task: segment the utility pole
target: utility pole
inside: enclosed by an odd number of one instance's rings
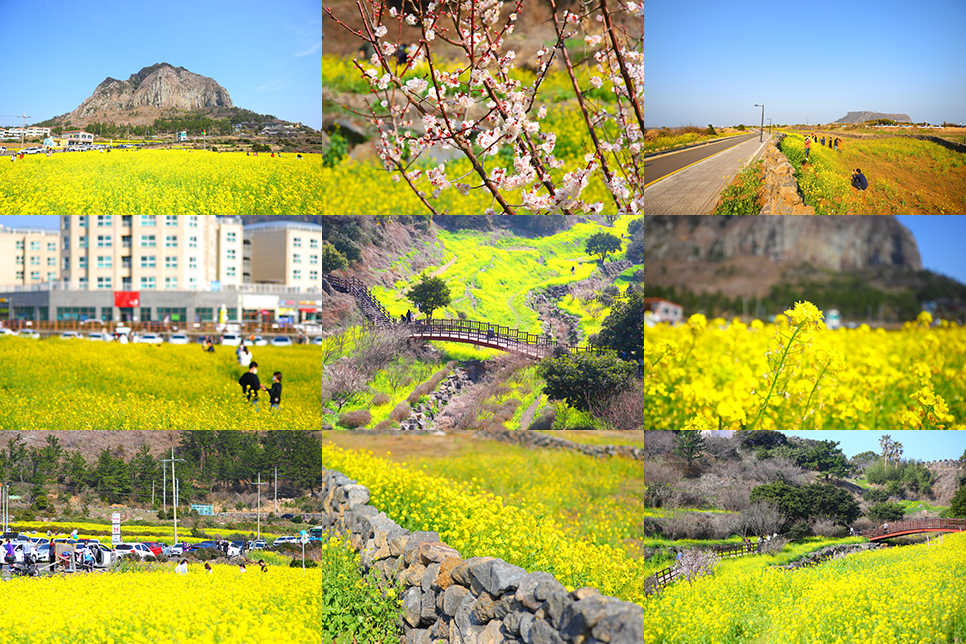
[[[177,494],[178,489],[176,476],[175,475],[175,462],[184,462],[184,459],[175,459],[173,445],[171,451],[171,459],[165,459],[171,462],[172,474],[172,485],[173,507],[174,542],[177,543],[177,505],[178,501]]]
[[[24,114],[20,115],[0,115],[4,117],[22,118],[21,139],[21,152],[24,147],[25,125],[26,118],[31,118],[33,117]]]
[[[163,488],[162,499],[163,511],[166,512],[166,483],[167,467],[167,463],[171,462],[171,459],[162,459],[161,461],[163,464],[162,468],[163,474]]]
[[[257,486],[257,497],[258,501],[257,510],[257,534],[256,539],[260,539],[260,486],[267,483],[261,482],[260,472],[258,475],[258,481],[255,485]]]
[[[273,512],[277,518],[278,513],[277,510],[277,485],[278,479],[277,466],[275,466],[275,470],[274,493],[274,510]]]

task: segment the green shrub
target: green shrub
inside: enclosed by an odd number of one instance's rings
[[[895,503],[884,502],[873,505],[867,513],[867,517],[871,520],[879,522],[899,521],[903,519],[905,515],[902,505]]]
[[[340,414],[337,423],[338,426],[349,429],[364,427],[371,423],[372,419],[372,413],[368,410],[358,410]]]

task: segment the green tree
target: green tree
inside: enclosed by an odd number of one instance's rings
[[[827,517],[842,525],[848,525],[855,521],[861,514],[859,505],[849,492],[833,485],[816,483],[804,487],[805,496],[809,506],[809,513],[811,517]]]
[[[319,265],[322,272],[330,273],[334,271],[343,269],[348,266],[348,259],[329,242],[323,242],[319,250]]]
[[[545,381],[544,391],[550,399],[565,400],[570,407],[584,411],[590,411],[594,405],[600,404],[631,388],[634,369],[634,364],[620,360],[614,353],[597,354],[586,352],[569,354],[543,359],[538,369],[539,374]]]
[[[902,520],[905,515],[902,505],[897,503],[883,502],[872,505],[866,516],[872,521],[893,522]]]
[[[688,467],[690,468],[693,462],[699,459],[704,455],[706,447],[706,441],[699,431],[679,431],[676,436],[676,444],[673,453],[685,459]]]
[[[750,502],[766,502],[778,507],[790,520],[807,519],[810,514],[808,499],[800,487],[781,481],[758,486],[751,491],[750,496]]]
[[[587,240],[585,248],[588,255],[594,255],[599,257],[600,263],[604,263],[608,254],[619,251],[622,247],[622,243],[620,238],[610,233],[598,232],[593,235]]]
[[[450,290],[443,279],[439,277],[431,277],[423,273],[418,283],[406,293],[406,297],[418,307],[420,311],[424,312],[427,318],[431,318],[434,311],[450,304],[451,300]]]
[[[826,440],[824,441],[814,441],[806,447],[799,461],[799,465],[807,469],[821,473],[826,480],[833,475],[839,478],[844,478],[850,473],[851,469],[844,453],[838,447],[839,443],[834,441]]]
[[[624,359],[638,361],[646,356],[649,348],[654,345],[648,341],[648,328],[645,322],[645,312],[649,310],[649,306],[644,295],[639,292],[634,292],[626,300],[617,302],[608,316],[604,319],[601,330],[598,334],[595,342],[599,345],[613,350]]]
[[[947,516],[961,518],[966,518],[966,485],[961,485],[953,497],[951,503]]]
[[[849,460],[854,467],[860,467],[864,465],[874,463],[879,458],[878,454],[870,450],[855,455]]]
[[[322,158],[322,165],[325,167],[333,167],[339,164],[346,155],[348,151],[348,144],[345,138],[339,132],[338,125],[330,136],[330,143],[328,148]]]

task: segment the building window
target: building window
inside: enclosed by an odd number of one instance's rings
[[[21,265],[25,264],[25,257],[17,255],[15,259],[15,263]]]
[[[70,216],[64,216],[63,219],[63,226],[66,230],[70,228]]]
[[[310,248],[314,249],[318,249],[319,248],[318,239],[310,239]]]
[[[121,215],[122,222],[122,226],[124,227],[128,227],[128,228],[132,226],[133,217],[130,215],[123,215],[122,217]]]
[[[236,258],[236,250],[234,249],[227,249],[226,251],[226,255],[227,259],[231,260],[235,260]]]
[[[56,267],[57,265],[57,258],[55,257],[48,257],[47,261],[47,265]]]
[[[195,308],[195,321],[200,323],[203,322],[214,322],[214,309],[210,307]]]
[[[169,235],[165,237],[165,246],[168,248],[176,248],[178,244],[176,235]]]
[[[30,275],[30,279],[34,281],[38,281],[41,279],[40,276],[40,271],[31,271]]]
[[[165,216],[165,225],[169,227],[174,227],[178,226],[178,216],[172,216],[168,215],[170,216]]]
[[[31,259],[30,264],[33,265],[39,266],[41,262],[40,261],[40,257],[38,256],[31,256],[30,261]]]
[[[165,256],[165,268],[173,269],[177,267],[177,256]]]
[[[24,250],[25,248],[25,242],[22,240],[17,240],[15,244],[15,249],[18,250]]]
[[[122,248],[131,248],[132,246],[132,236],[130,235],[125,235],[123,236],[122,237]]]
[[[113,225],[113,216],[109,215],[99,215],[96,220],[97,226],[102,227],[109,227]]]
[[[56,246],[56,242],[48,242],[47,247],[47,251],[50,252],[56,252],[57,248]]]
[[[165,289],[177,289],[178,285],[177,277],[165,277]]]
[[[143,322],[151,322],[151,307],[141,307],[140,310],[140,320]]]
[[[316,270],[312,270],[309,272],[310,280],[314,281],[318,280],[318,271]]]
[[[318,255],[313,254],[309,256],[309,260],[310,264],[318,264]]]
[[[88,278],[85,276],[79,278],[78,281],[79,286],[83,289],[86,289],[88,284]]]
[[[156,226],[156,216],[152,215],[141,215],[141,226]]]
[[[194,270],[198,268],[197,259],[196,257],[190,257],[188,258],[189,264],[189,269],[190,269]]]
[[[109,269],[112,268],[112,258],[111,254],[106,256],[97,256],[97,268],[105,268]]]
[[[104,290],[108,289],[112,289],[112,277],[97,277],[97,289]]]
[[[152,276],[141,276],[140,279],[140,289],[145,290],[152,290],[156,289],[156,278]]]
[[[229,243],[236,243],[237,241],[237,237],[236,232],[232,231],[230,231],[226,233],[226,241]]]
[[[102,248],[108,248],[112,247],[112,235],[97,235],[97,247]]]
[[[30,244],[30,250],[33,251],[39,251],[40,249],[40,242],[38,241],[31,241]]]
[[[132,256],[124,256],[121,258],[122,262],[122,266],[121,264],[122,269],[132,269]]]
[[[158,307],[157,312],[158,318],[164,320],[166,318],[172,322],[176,322],[187,321],[186,307]]]
[[[293,280],[301,280],[301,270],[297,269],[293,270]]]
[[[16,272],[16,279],[19,281],[23,281],[25,273],[21,270]]]
[[[198,239],[196,236],[193,236],[189,237],[188,247],[191,248],[197,248],[198,244]]]
[[[70,242],[69,244],[70,238],[68,237],[64,237],[63,240],[63,250],[67,251],[68,250],[70,249]]]
[[[155,235],[140,235],[140,246],[143,248],[152,248],[156,247],[156,239]]]
[[[197,278],[193,277],[189,278],[189,289],[193,290],[197,288],[198,283],[197,282]]]
[[[301,256],[299,253],[295,253],[294,255],[293,253],[293,263],[301,263]]]
[[[132,279],[129,275],[125,277],[122,277],[122,290],[129,291],[132,287]]]
[[[79,227],[88,227],[88,216],[80,216],[79,215],[78,220]]]
[[[52,282],[53,281],[57,281],[58,276],[56,272],[48,272],[47,274],[46,281]]]
[[[84,321],[88,319],[94,318],[96,314],[95,307],[57,307],[57,321]]]
[[[81,269],[85,269],[85,271],[88,267],[88,259],[86,256],[82,256],[78,258],[78,268]]]
[[[79,236],[78,239],[78,247],[82,249],[86,249],[88,247],[87,240],[87,236]]]
[[[234,266],[230,266],[226,267],[226,276],[231,277],[235,277],[236,275],[236,267]]]
[[[140,259],[140,268],[156,268],[156,259],[154,255],[143,255]]]
[[[198,227],[198,222],[199,216],[189,216],[189,227],[196,228]]]
[[[300,237],[294,237],[293,240],[293,247],[297,248],[301,248],[302,244],[302,241]]]
[[[62,270],[67,271],[69,270],[69,266],[70,262],[69,257],[64,257],[62,261]]]

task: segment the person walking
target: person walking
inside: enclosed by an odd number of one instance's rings
[[[188,563],[186,559],[182,559],[179,563],[175,570],[177,574],[188,574]]]
[[[265,386],[261,384],[257,375],[258,363],[254,361],[250,363],[248,371],[239,378],[239,383],[245,396],[251,404],[257,407],[258,403],[258,395],[261,390],[268,390]]]
[[[810,149],[811,142],[809,137],[807,136],[806,135],[804,143],[805,155],[805,160],[807,161],[809,157]]]
[[[271,388],[269,389],[270,407],[271,410],[277,410],[280,404],[282,392],[282,384],[281,382],[282,376],[281,372],[277,371],[273,375],[273,380]]]

